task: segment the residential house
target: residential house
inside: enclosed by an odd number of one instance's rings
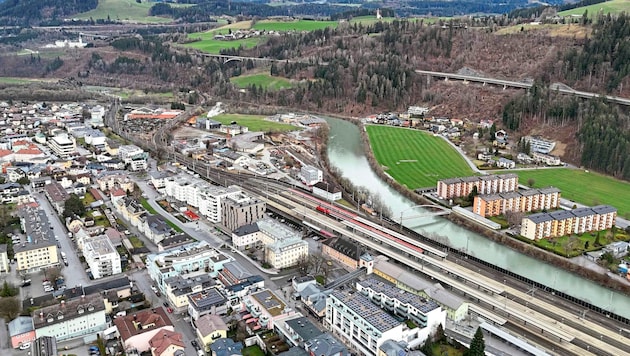
[[[309,340],[305,343],[305,348],[308,353],[312,356],[347,356],[352,355],[347,349],[342,342],[329,333],[325,333],[321,335],[316,337]]]
[[[165,329],[162,329],[154,335],[149,341],[150,350],[152,356],[185,356],[185,345],[183,339],[183,334]]]
[[[127,352],[134,350],[139,354],[151,350],[150,340],[157,334],[164,330],[174,332],[174,327],[164,308],[160,307],[143,310],[129,314],[125,316],[115,318],[114,323],[122,340],[124,348]]]
[[[31,342],[36,339],[36,335],[34,327],[32,318],[25,316],[19,316],[8,323],[8,330],[10,342],[12,348],[18,348],[23,344]]]
[[[165,295],[171,306],[178,311],[183,311],[188,305],[188,295],[193,293],[200,292],[208,288],[214,287],[216,284],[215,279],[207,274],[198,274],[186,277],[179,275],[165,279],[164,282]]]
[[[227,326],[220,316],[211,314],[206,314],[195,321],[194,325],[197,335],[205,352],[211,350],[211,345],[218,339],[227,338]]]
[[[262,233],[259,229],[257,223],[253,223],[244,225],[236,229],[232,232],[232,245],[237,249],[242,251],[254,247],[260,243]]]
[[[509,159],[502,157],[501,156],[497,162],[496,161],[496,166],[499,168],[511,169],[515,168],[516,164],[515,162]]]
[[[240,342],[236,342],[230,338],[221,338],[214,341],[210,346],[210,356],[238,356],[242,355],[243,344]]]
[[[343,238],[332,238],[334,239],[329,239],[322,243],[322,255],[329,257],[332,259],[341,263],[350,270],[354,270],[359,268],[360,258],[365,252],[361,249],[359,245]]]
[[[40,308],[32,312],[32,321],[35,329],[36,337],[47,336],[51,336],[55,337],[57,341],[61,341],[79,338],[89,342],[95,341],[98,334],[104,331],[107,326],[104,302],[101,293],[95,293],[66,301],[64,300],[57,304]]]
[[[331,202],[336,201],[342,199],[342,195],[341,191],[334,186],[324,182],[318,182],[313,185],[312,189],[313,195],[318,196],[322,198],[327,201]]]

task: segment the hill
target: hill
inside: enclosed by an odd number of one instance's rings
[[[96,8],[99,0],[66,1],[68,0],[6,0],[0,3],[0,18],[4,25],[11,25],[26,26],[32,24],[36,24],[43,20],[56,19],[64,18],[79,13],[88,11]]]
[[[146,1],[139,3],[134,0],[98,0],[98,6],[92,10],[78,14],[74,18],[85,19],[92,19],[96,20],[101,19],[110,19],[114,21],[118,21],[148,23],[169,22],[173,20],[165,17],[150,16],[149,14],[151,7],[155,5],[155,3]],[[171,4],[173,7],[178,8],[183,5]]]
[[[569,10],[559,12],[558,15],[561,16],[582,15],[587,11],[589,18],[594,18],[598,13],[605,14],[610,14],[614,15],[619,14],[623,12],[630,13],[630,1],[626,0],[611,0],[605,2],[576,8]]]

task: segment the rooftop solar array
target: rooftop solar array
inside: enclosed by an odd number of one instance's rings
[[[357,283],[364,288],[370,289],[376,293],[380,293],[389,298],[398,300],[400,303],[412,306],[423,313],[427,313],[439,307],[439,306],[435,301],[426,299],[412,293],[410,293],[396,287],[389,283],[372,278],[369,278],[365,280]]]
[[[401,323],[389,314],[374,304],[368,299],[358,293],[351,294],[347,292],[335,291],[332,295],[343,303],[356,314],[381,332],[385,332],[401,324]]]

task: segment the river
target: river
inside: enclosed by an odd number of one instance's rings
[[[416,219],[405,219],[403,224],[410,229],[457,249],[467,250],[470,255],[530,279],[624,317],[630,319],[630,296],[608,289],[574,274],[539,261],[481,236],[449,221],[438,217]],[[381,198],[391,210],[393,219],[397,220],[402,216],[412,216],[418,213],[419,209],[413,209],[415,204],[397,192],[378,177],[372,170],[365,155],[361,141],[359,127],[350,122],[335,118],[325,117],[330,127],[330,136],[327,153],[331,165],[340,169],[343,176],[352,181],[354,185],[366,187],[370,192],[379,194]]]

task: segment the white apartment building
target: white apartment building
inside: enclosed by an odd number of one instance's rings
[[[147,153],[139,147],[132,145],[121,145],[118,150],[118,156],[124,163],[129,165],[129,169],[133,171],[143,170],[147,169],[148,165],[147,159],[149,154]]]
[[[224,187],[214,186],[205,181],[191,177],[178,175],[179,176],[169,177],[164,179],[164,194],[188,205],[198,208],[200,214],[207,218],[213,223],[217,223],[221,221],[221,200],[229,197],[238,195],[241,191],[240,187],[236,186]]]
[[[54,154],[60,158],[68,158],[76,152],[76,142],[74,138],[65,133],[63,133],[55,136],[48,141],[48,144]]]
[[[431,308],[428,312],[435,311],[435,315],[430,316],[425,313],[420,313],[407,303],[397,303],[395,299],[385,299],[395,308],[406,308],[410,319],[415,323],[416,327],[411,327],[395,318],[370,300],[367,296],[368,292],[350,294],[348,291],[334,291],[327,300],[326,307],[325,326],[336,336],[340,338],[364,355],[377,355],[380,347],[386,340],[405,341],[410,347],[414,347],[424,342],[435,329],[439,323],[445,323],[445,314],[435,302],[429,301],[419,308]],[[383,295],[378,293],[378,300],[384,300]]]
[[[27,207],[19,210],[18,214],[20,218],[21,226],[26,235],[22,240],[13,244],[14,254],[14,258],[17,264],[16,271],[22,271],[31,272],[51,267],[59,263],[56,244],[54,234],[51,229],[46,215],[43,210],[34,208]]]
[[[33,325],[35,329],[36,337],[47,336],[54,336],[58,342],[81,337],[87,342],[91,342],[96,340],[98,334],[105,330],[107,326],[106,319],[105,307],[102,295],[97,293],[66,301],[62,300],[60,304],[44,307],[34,311],[32,315]]]
[[[308,255],[308,243],[301,239],[301,234],[285,225],[273,219],[262,219],[257,222],[258,229],[263,233],[260,235],[261,241],[265,248],[265,261],[270,264],[275,268],[284,268],[293,266],[301,259]]]
[[[83,255],[90,269],[94,279],[97,279],[117,274],[122,273],[120,256],[106,235],[100,235],[87,238],[83,240],[83,245],[82,249]]]
[[[252,247],[261,243],[263,233],[259,229],[257,223],[245,225],[238,228],[232,232],[232,243],[235,248],[241,251]]]

